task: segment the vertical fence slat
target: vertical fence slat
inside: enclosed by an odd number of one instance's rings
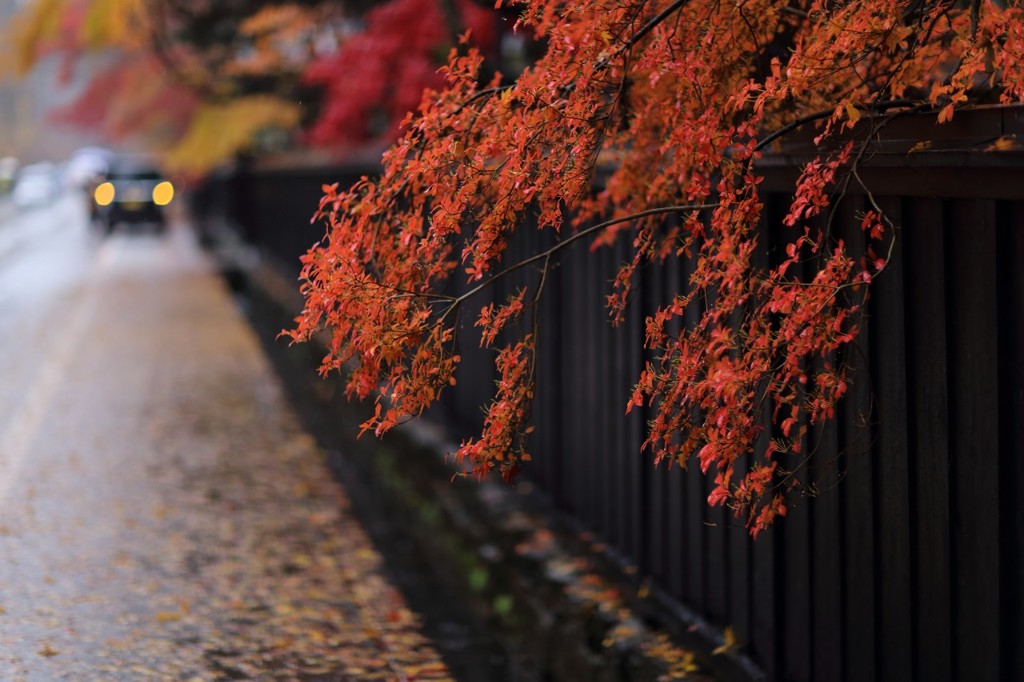
[[[811,627],[811,673],[814,680],[842,680],[843,662],[842,654],[843,572],[843,544],[841,499],[839,487],[842,477],[839,452],[838,427],[835,418],[810,427],[810,446],[814,454],[809,462],[810,478],[814,496],[810,501],[811,532],[811,601],[809,618]],[[815,361],[812,371],[824,370],[826,365],[833,367],[837,364],[838,356],[834,353]],[[833,215],[841,223],[850,210],[850,200],[842,200],[833,209]]]
[[[544,459],[548,492],[556,499],[561,499],[565,493],[561,464],[563,447],[564,411],[566,388],[564,384],[564,373],[556,366],[560,362],[559,351],[564,345],[565,334],[563,301],[559,293],[564,290],[562,268],[554,268],[548,275],[549,281],[546,285],[547,290],[544,298],[543,321],[545,338],[544,347],[546,353],[542,359],[548,368],[543,377],[546,381],[545,394],[548,398],[545,413],[547,421],[546,433],[544,438],[545,450],[541,455]]]
[[[800,682],[811,678],[811,548],[811,514],[807,498],[802,496],[791,501],[786,518],[779,531],[782,543],[781,556],[781,613],[783,621],[783,646],[785,679]],[[805,435],[801,440],[801,452],[793,455],[785,464],[792,469],[791,477],[802,491],[809,484],[807,467],[804,459],[810,443]],[[783,228],[775,248],[782,249],[796,238],[792,230]],[[802,278],[810,276],[810,266],[802,265],[798,269]],[[777,209],[774,221],[776,225],[782,226],[782,212]],[[811,369],[805,364],[801,370],[806,372]],[[806,417],[802,417],[802,426],[807,426]],[[780,209],[788,202],[779,202]]]
[[[648,460],[644,465],[654,490],[657,507],[651,511],[657,514],[657,527],[661,533],[657,538],[652,537],[650,542],[662,545],[657,551],[663,584],[675,599],[685,599],[682,595],[682,582],[685,571],[680,563],[683,553],[680,548],[684,542],[682,527],[683,516],[679,509],[678,486],[680,473],[674,465],[670,468],[667,460],[656,466]],[[670,258],[668,262],[650,268],[652,297],[648,300],[647,315],[652,315],[664,304],[667,292],[675,291],[679,284],[679,264]],[[650,408],[647,413],[652,419],[655,415],[655,408]],[[654,360],[654,353],[648,353],[649,358]]]
[[[877,389],[878,416],[877,453],[876,457],[878,481],[878,573],[879,665],[880,678],[886,680],[910,680],[913,676],[911,606],[910,497],[906,423],[907,402],[903,275],[903,242],[899,235],[889,234],[890,238],[895,239],[888,264],[875,281],[871,307],[877,332],[872,337],[872,372]],[[885,197],[877,199],[881,209],[895,226],[902,225],[902,210],[898,199]]]
[[[812,671],[814,680],[842,680],[842,633],[840,616],[842,612],[841,525],[840,497],[839,493],[840,477],[837,448],[837,432],[835,423],[830,420],[816,430],[817,446],[813,469],[817,496],[812,501],[812,637]]]
[[[647,566],[645,573],[660,579],[667,585],[668,571],[667,565],[666,500],[667,477],[664,473],[664,464],[656,470],[650,462],[644,462],[644,469],[646,485],[646,524],[648,528],[649,543],[645,554]],[[642,284],[643,318],[653,314],[660,302],[664,276],[661,268],[655,267],[649,270]],[[649,421],[654,418],[654,407],[646,406],[643,411]],[[649,350],[647,356],[649,360],[654,360],[653,354]]]
[[[904,227],[900,236],[904,242],[904,278],[907,300],[914,303],[906,306],[908,383],[910,391],[908,410],[909,452],[914,462],[916,553],[914,568],[916,636],[915,656],[919,680],[941,682],[951,680],[951,589],[950,580],[949,453],[947,379],[946,294],[944,234],[945,228],[941,200],[921,199],[911,203],[912,222]]]
[[[750,621],[752,607],[750,581],[750,570],[751,556],[749,536],[741,520],[729,515],[727,528],[729,561],[728,568],[728,623],[734,630],[741,644],[750,643],[752,635]],[[740,466],[738,475],[743,475],[745,470]]]
[[[708,522],[704,529],[706,541],[706,554],[705,569],[707,577],[707,616],[714,622],[727,624],[728,613],[729,551],[727,531],[728,518],[723,507],[707,508]],[[714,485],[711,475],[705,477],[704,501]]]
[[[704,512],[705,500],[703,479],[696,461],[690,461],[689,469],[684,473],[676,470],[671,477],[673,509],[679,521],[674,525],[680,538],[685,537],[685,546],[682,542],[675,561],[680,580],[678,588],[688,601],[703,612],[706,607],[708,598],[705,568],[708,561],[704,539]]]
[[[629,497],[627,529],[629,539],[625,548],[631,558],[638,561],[645,554],[647,545],[647,525],[644,519],[643,506],[645,498],[644,489],[644,471],[647,467],[647,457],[640,451],[644,436],[643,409],[635,407],[630,413],[623,418],[625,469]],[[626,389],[631,393],[632,386],[639,378],[643,368],[644,352],[644,326],[642,305],[639,296],[635,296],[626,312],[625,328],[624,359]],[[622,260],[626,258],[624,241],[622,241]]]
[[[600,333],[595,324],[595,309],[599,295],[596,285],[598,268],[595,259],[586,250],[586,244],[578,245],[573,249],[577,254],[580,276],[576,303],[582,311],[579,342],[575,346],[578,362],[576,380],[573,386],[580,389],[578,396],[582,402],[582,409],[578,417],[578,429],[575,433],[582,436],[582,448],[578,449],[579,459],[577,463],[583,483],[580,491],[584,516],[592,527],[600,524],[597,487],[600,483],[596,459],[599,447],[593,422],[599,405],[595,368],[596,362],[596,334]]]
[[[578,395],[580,391],[578,382],[580,355],[576,346],[582,339],[583,310],[580,301],[582,293],[580,289],[581,276],[578,249],[570,249],[563,259],[561,276],[564,284],[561,299],[561,305],[566,323],[560,364],[565,401],[563,405],[565,420],[563,436],[561,440],[562,477],[565,482],[565,497],[559,502],[570,511],[582,513],[581,490],[584,484],[585,472],[579,469],[580,450],[583,446],[583,432],[577,431],[581,426],[581,411],[586,409],[585,399]]]
[[[1001,206],[998,249],[1000,254],[998,287],[1000,332],[999,364],[1000,368],[1000,479],[1002,558],[1000,586],[1003,607],[1001,629],[1006,635],[1002,645],[1002,673],[1005,679],[1024,679],[1024,417],[1024,305],[1024,205],[1016,203]]]
[[[569,509],[581,515],[586,513],[584,491],[588,482],[588,473],[582,465],[587,443],[587,433],[585,429],[581,430],[585,423],[585,412],[588,408],[585,387],[581,386],[580,373],[584,358],[579,346],[585,337],[583,330],[586,319],[584,307],[585,293],[582,289],[585,275],[579,249],[573,248],[567,256],[563,274],[570,283],[563,301],[570,314],[570,342],[562,351],[567,372],[564,381],[565,389],[576,398],[568,401],[566,407],[571,418],[567,421],[565,437],[563,443],[567,457],[566,465],[563,469],[563,475],[572,482]]]
[[[810,531],[810,512],[807,500],[802,498],[791,505],[791,509],[777,531],[781,537],[781,613],[783,621],[782,631],[785,679],[797,682],[811,679],[811,626]],[[801,483],[806,484],[806,475],[802,469],[794,474]]]
[[[761,533],[753,544],[752,584],[753,588],[752,647],[754,654],[770,679],[781,679],[779,647],[781,642],[778,613],[778,591],[777,528],[773,527]]]
[[[615,427],[611,429],[610,445],[613,449],[614,461],[610,474],[619,502],[618,514],[614,524],[616,545],[624,556],[631,557],[632,530],[631,526],[632,508],[632,498],[630,465],[637,454],[629,443],[627,421],[624,415],[625,398],[619,400],[619,396],[624,396],[630,375],[627,366],[627,353],[632,352],[630,319],[627,314],[615,331],[615,338],[610,351],[611,368],[608,383],[613,386],[615,395],[610,405],[609,422]],[[613,258],[616,267],[623,257],[623,238],[614,243]]]
[[[999,679],[999,538],[998,533],[999,473],[995,455],[998,451],[998,394],[996,280],[996,247],[993,205],[989,202],[967,200],[953,202],[949,249],[950,347],[955,361],[950,369],[951,397],[951,437],[954,483],[955,613],[956,635],[955,664],[960,681]]]
[[[620,505],[623,499],[616,494],[617,479],[613,474],[615,461],[621,454],[614,452],[614,431],[619,427],[617,414],[612,406],[616,392],[613,382],[607,380],[612,363],[612,349],[617,337],[608,320],[608,311],[603,299],[608,292],[608,281],[611,277],[613,261],[610,248],[602,248],[599,253],[597,278],[593,281],[600,284],[592,296],[600,301],[596,323],[600,327],[597,331],[597,361],[591,369],[596,384],[597,394],[600,399],[597,428],[595,429],[598,440],[595,444],[601,459],[601,467],[597,470],[601,478],[597,487],[601,494],[598,501],[600,524],[598,528],[608,538],[618,541],[618,519],[623,514]],[[597,254],[591,253],[592,258]]]
[[[777,528],[769,528],[751,542],[750,561],[750,582],[751,594],[750,635],[751,651],[763,668],[769,679],[778,679],[780,672],[780,631],[778,581],[779,563],[777,553]],[[768,193],[765,197],[765,208],[761,226],[761,247],[752,256],[753,267],[770,268],[772,242],[778,221],[778,209],[772,209],[787,198]],[[772,407],[769,400],[764,400],[759,422],[764,428],[755,446],[755,456],[761,456],[766,450],[769,440],[772,436]]]
[[[847,350],[845,359],[850,365],[850,390],[839,414],[846,474],[842,491],[846,549],[844,581],[844,655],[846,678],[851,682],[876,679],[876,667],[875,556],[876,558],[874,515],[876,501],[874,487],[874,466],[871,447],[873,412],[870,373],[870,350],[866,341],[873,330],[873,324],[866,318],[861,325],[860,337],[855,347]],[[864,205],[850,197],[849,205],[840,217],[842,233],[848,247],[857,259],[863,254],[863,238],[856,213]]]

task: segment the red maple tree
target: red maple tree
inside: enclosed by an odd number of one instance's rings
[[[470,30],[475,44],[486,50],[492,48],[495,40],[494,13],[467,0],[391,0],[370,10],[362,20],[363,29],[352,33],[336,52],[314,59],[305,70],[304,81],[323,88],[323,101],[316,121],[308,132],[309,141],[317,145],[360,143],[378,137],[393,140],[406,113],[418,108],[424,89],[443,87],[445,81],[438,68],[444,64],[446,51],[462,31]]]
[[[323,371],[349,367],[348,392],[357,397],[378,393],[376,412],[363,428],[379,434],[427,408],[455,378],[460,358],[454,340],[460,317],[473,315],[486,345],[495,347],[498,378],[481,435],[463,443],[456,454],[479,476],[495,470],[510,478],[529,456],[524,447],[537,372],[537,325],[528,323],[545,293],[546,275],[565,249],[583,239],[598,247],[625,239],[634,255],[620,268],[607,302],[613,321],[620,318],[644,265],[678,255],[693,263],[686,286],[646,321],[646,346],[656,359],[647,363],[625,410],[647,405],[653,414],[644,446],[657,461],[685,465],[694,458],[716,483],[708,502],[731,506],[755,535],[786,511],[788,484],[781,483],[780,457],[801,452],[807,427],[830,418],[848,386],[845,367],[829,362],[858,335],[858,317],[872,281],[883,269],[896,231],[857,174],[869,143],[890,119],[930,109],[942,123],[982,95],[1008,103],[1024,96],[1024,10],[988,2],[780,0],[529,0],[519,4],[521,23],[543,40],[547,52],[512,83],[480,72],[483,59],[476,48],[453,49],[444,68],[445,87],[425,92],[417,111],[405,120],[403,137],[384,155],[382,175],[344,190],[327,186],[316,217],[327,223],[326,237],[303,258],[304,310],[290,334],[299,341],[324,328],[331,340]],[[761,156],[792,132],[812,130],[818,156],[803,168],[785,222],[794,232],[781,263],[767,264],[757,256],[765,209],[758,192]],[[819,221],[851,185],[866,194],[871,209],[861,216],[869,256],[858,258]],[[538,275],[505,302],[478,308],[473,297],[512,272],[532,268]],[[552,234],[552,245],[514,263],[502,260],[513,234],[525,228]],[[612,168],[601,192],[594,194],[594,175],[602,164]],[[452,277],[469,281],[465,294],[448,294]],[[771,428],[767,447],[753,451],[763,429]],[[749,452],[752,464],[739,473],[736,460]]]

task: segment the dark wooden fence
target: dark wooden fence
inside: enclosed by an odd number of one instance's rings
[[[801,500],[778,525],[754,542],[727,512],[706,506],[710,483],[694,471],[656,469],[640,452],[645,414],[623,415],[628,395],[644,361],[643,319],[687,280],[686,263],[676,261],[648,271],[624,325],[612,329],[602,302],[616,265],[627,257],[623,246],[589,253],[584,245],[567,252],[549,284],[541,313],[540,382],[535,409],[534,463],[526,473],[563,509],[599,535],[625,563],[653,582],[655,595],[670,607],[681,604],[719,628],[730,627],[769,680],[927,681],[1024,680],[1024,238],[1024,153],[985,151],[998,138],[1023,134],[1020,109],[990,109],[966,115],[939,129],[913,120],[892,127],[864,175],[877,200],[901,227],[891,263],[876,282],[858,349],[848,357],[854,368],[853,389],[832,423],[811,433],[819,452],[799,476],[817,485],[818,495]],[[295,275],[298,255],[322,235],[322,227],[308,225],[323,183],[353,181],[363,169],[250,169],[218,184],[206,202],[234,215],[260,249]],[[488,353],[471,353],[473,331],[465,329],[459,383],[443,410],[456,435],[474,431],[494,383]],[[768,224],[777,225],[791,194],[801,149],[765,161]],[[839,207],[835,225],[854,245],[860,240],[857,215],[865,209],[865,195],[851,195]],[[542,236],[528,232],[510,257],[537,249]],[[767,231],[769,247],[788,238],[774,227]],[[516,282],[495,290],[500,299]],[[907,152],[925,138],[928,148]]]

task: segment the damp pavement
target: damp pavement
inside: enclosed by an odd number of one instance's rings
[[[301,426],[246,320],[185,225],[176,223],[167,235],[117,234],[103,240],[86,228],[82,201],[72,194],[49,208],[0,222],[0,680],[435,680],[459,678],[389,575],[387,560],[360,523],[348,495],[329,472],[317,443]]]

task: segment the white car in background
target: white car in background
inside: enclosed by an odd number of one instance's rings
[[[9,156],[0,158],[0,195],[4,195],[12,188],[15,176],[20,163],[18,159],[14,157]]]
[[[57,172],[54,166],[48,163],[41,163],[24,166],[17,174],[12,192],[12,199],[15,205],[20,208],[30,208],[47,204],[56,199],[61,194],[61,187]]]

